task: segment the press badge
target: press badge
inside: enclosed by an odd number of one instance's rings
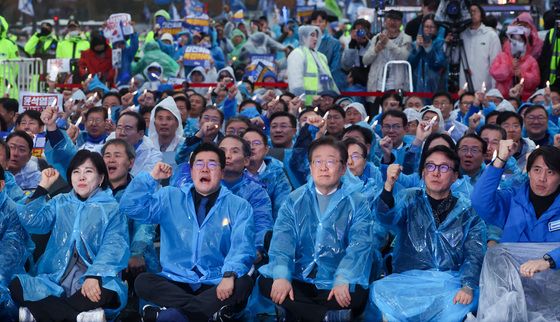
[[[555,220],[557,221],[553,221],[549,222],[548,226],[549,228],[549,232],[551,232],[555,231],[560,230],[560,220]]]

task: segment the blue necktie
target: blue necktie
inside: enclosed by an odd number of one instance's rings
[[[208,198],[206,197],[202,197],[199,204],[197,211],[197,220],[200,228],[206,216],[206,206],[208,202]]]

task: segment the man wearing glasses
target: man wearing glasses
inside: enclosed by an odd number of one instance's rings
[[[405,153],[410,143],[414,138],[411,136],[406,136],[408,129],[408,119],[404,112],[397,110],[390,110],[383,113],[381,117],[381,126],[383,137],[379,142],[379,146],[376,149],[376,154],[380,159],[381,157],[384,164],[389,164],[394,162],[399,164],[403,164]]]
[[[274,228],[269,254],[269,263],[258,270],[262,275],[259,280],[260,293],[276,303],[280,321],[352,321],[352,315],[357,316],[367,303],[367,290],[370,272],[372,268],[373,247],[379,246],[373,244],[372,224],[373,220],[366,199],[359,193],[362,186],[348,183],[344,177],[348,155],[346,147],[340,142],[328,136],[313,141],[309,147],[308,157],[311,169],[312,180],[305,185],[293,191],[280,209]]]
[[[453,109],[453,102],[451,96],[446,92],[435,93],[432,99],[432,105],[440,110],[442,113],[443,118],[445,127],[444,131],[450,131],[450,136],[457,142],[464,134],[468,130],[468,126],[456,120],[451,116],[451,112]]]
[[[526,131],[527,137],[531,140],[537,145],[543,146],[546,145],[553,145],[554,141],[554,133],[549,132],[549,127],[548,123],[549,119],[547,110],[541,105],[534,105],[527,107],[524,116],[524,126]]]
[[[457,144],[457,153],[460,159],[460,170],[461,174],[469,176],[471,185],[474,185],[484,170],[484,156],[485,156],[488,144],[479,136],[475,134],[467,134],[461,138]]]
[[[248,273],[255,258],[253,212],[249,203],[231,193],[221,182],[226,162],[225,153],[212,143],[202,143],[193,152],[190,158],[192,182],[180,188],[170,186],[158,190],[159,180],[168,179],[172,173],[171,165],[157,163],[151,173],[142,173],[133,179],[121,199],[120,210],[131,218],[143,223],[159,224],[161,228],[161,273],[144,273],[139,275],[135,283],[135,290],[139,297],[156,305],[143,307],[143,321],[218,321],[231,318],[243,309],[252,290],[253,282]]]
[[[425,188],[413,188],[402,191],[396,203],[392,191],[402,168],[397,164],[390,165],[387,171],[387,179],[382,193],[376,205],[378,221],[396,232],[392,266],[394,273],[374,283],[370,297],[388,320],[404,321],[415,320],[439,320],[460,321],[470,312],[476,309],[479,277],[486,246],[486,229],[484,224],[471,207],[470,200],[457,194],[452,193],[451,186],[460,175],[459,171],[460,161],[456,153],[448,147],[437,146],[428,150],[422,159],[419,171],[425,182]]]

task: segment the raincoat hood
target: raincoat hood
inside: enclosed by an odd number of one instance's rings
[[[442,113],[441,113],[440,109],[437,108],[432,105],[426,105],[421,111],[421,119],[423,118],[424,114],[426,114],[428,112],[432,112],[437,114],[438,116],[439,129],[439,133],[443,133],[445,130],[445,122],[443,119]]]
[[[157,17],[161,17],[166,18],[164,19],[168,21],[171,20],[171,17],[169,13],[165,10],[161,9],[161,10],[156,11],[155,15],[154,13],[153,19],[154,23],[156,22],[157,18]]]
[[[245,35],[242,31],[238,29],[234,29],[231,33],[230,38],[232,41],[236,36],[240,36],[242,37],[242,41],[239,46],[243,44],[246,40],[246,36]]]
[[[530,39],[527,45],[527,52],[532,54],[536,59],[540,56],[544,42],[539,37],[537,28],[531,16],[528,12],[522,12],[513,22],[519,22],[527,24],[530,30]]]
[[[322,33],[319,27],[314,26],[310,25],[304,25],[299,27],[298,32],[299,38],[299,42],[300,46],[303,46],[309,48],[309,40],[311,33],[315,32],[315,30],[318,34],[318,38],[317,43],[314,49],[314,50],[318,50],[319,47],[321,42],[322,34]]]
[[[201,73],[203,77],[203,81],[205,81],[207,76],[206,73],[205,69],[201,66],[196,66],[187,76],[187,80],[190,82],[192,82],[191,75],[192,77],[193,72],[199,72]]]
[[[145,79],[150,80],[149,71],[150,68],[156,68],[160,70],[160,76],[158,77],[162,78],[163,76],[163,69],[161,65],[157,62],[151,62],[143,71],[143,75]]]
[[[225,67],[219,71],[218,72],[217,74],[219,78],[219,75],[223,72],[227,72],[234,81],[235,82],[237,81],[235,76],[233,68],[229,66],[228,66],[226,67]]]
[[[157,148],[159,145],[158,134],[155,127],[155,115],[156,111],[160,108],[164,109],[172,113],[178,122],[178,127],[175,134],[175,138],[181,138],[183,134],[183,128],[180,113],[175,102],[173,98],[169,96],[160,102],[152,109],[150,117],[149,132],[149,137]]]

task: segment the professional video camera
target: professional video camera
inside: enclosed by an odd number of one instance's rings
[[[471,23],[471,17],[468,9],[469,3],[465,0],[442,0],[436,12],[435,19],[436,23],[446,28],[449,33],[452,37],[447,47],[446,53],[449,63],[449,69],[448,90],[451,92],[456,92],[461,88],[459,83],[461,66],[470,92],[474,91],[470,70],[463,43],[460,37],[460,33],[466,29]]]

